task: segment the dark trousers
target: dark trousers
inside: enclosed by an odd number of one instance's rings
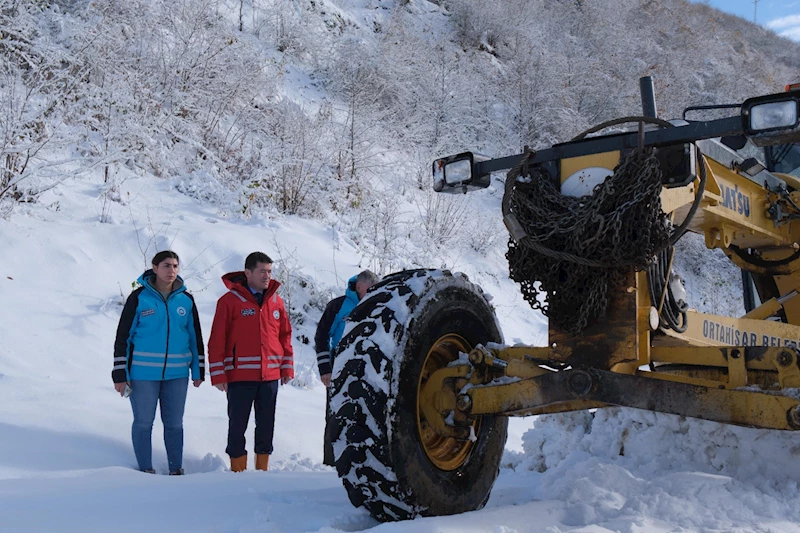
[[[228,384],[228,412],[229,420],[228,441],[226,452],[232,458],[240,457],[246,454],[246,443],[245,434],[248,424],[252,405],[255,405],[255,443],[254,450],[256,454],[271,454],[273,450],[273,440],[276,404],[279,380],[272,381],[244,382],[232,382]]]
[[[328,388],[326,394],[325,423],[325,428],[323,438],[323,464],[330,466],[335,466],[334,461],[334,456],[331,436],[330,432],[332,429],[332,415],[330,405],[330,388]]]

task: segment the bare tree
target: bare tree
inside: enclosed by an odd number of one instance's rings
[[[51,154],[63,140],[61,126],[64,117],[63,102],[76,91],[81,69],[63,51],[43,37],[39,27],[44,6],[35,2],[0,0],[0,118],[0,200],[30,201],[65,177],[61,169],[69,162],[68,158]]]

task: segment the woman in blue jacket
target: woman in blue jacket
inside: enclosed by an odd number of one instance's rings
[[[133,413],[132,441],[139,468],[142,472],[155,473],[152,464],[152,430],[157,403],[160,407],[170,475],[182,475],[183,433],[183,418],[190,370],[194,386],[199,387],[203,380],[205,371],[204,348],[197,309],[192,296],[187,292],[182,279],[178,276],[179,258],[175,252],[167,250],[157,253],[152,260],[152,269],[146,271],[137,281],[142,285],[127,298],[119,323],[116,335],[112,376],[116,390],[124,396],[129,394]]]

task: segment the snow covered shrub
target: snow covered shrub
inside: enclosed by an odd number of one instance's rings
[[[6,216],[10,211],[9,202],[34,202],[42,192],[50,189],[75,172],[68,168],[69,159],[59,152],[64,148],[67,135],[63,123],[65,118],[63,104],[66,99],[75,97],[74,74],[82,70],[72,57],[47,34],[50,14],[45,3],[31,2],[14,2],[6,0],[0,2],[0,34],[2,41],[0,48],[0,151],[0,202]]]
[[[427,236],[435,242],[442,245],[446,245],[462,235],[464,225],[468,220],[467,201],[463,196],[459,195],[438,194],[429,189],[424,198],[423,205],[418,205],[421,226]]]
[[[324,182],[332,178],[331,165],[326,144],[325,120],[309,118],[302,108],[289,101],[281,101],[274,105],[264,117],[267,136],[261,141],[262,145],[253,152],[260,161],[259,167],[250,178],[244,180],[251,202],[261,207],[271,206],[281,213],[316,216],[320,214]]]

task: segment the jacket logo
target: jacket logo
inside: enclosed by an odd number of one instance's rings
[[[256,312],[254,308],[249,308],[245,309],[241,309],[241,315],[246,317],[247,316],[253,316],[257,313]]]
[[[277,310],[276,309],[273,313],[273,317],[277,320],[281,319],[280,318],[280,312]]]
[[[181,306],[177,308],[177,314],[180,316],[185,316],[187,312],[185,308]]]
[[[140,316],[143,317],[155,314],[156,312],[156,310],[152,308],[150,309],[146,309],[142,311],[141,310]]]

